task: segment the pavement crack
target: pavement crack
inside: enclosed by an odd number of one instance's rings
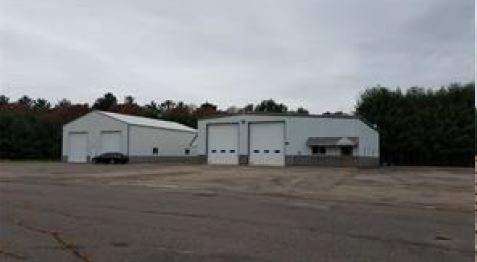
[[[11,252],[1,249],[0,250],[0,255],[4,255],[2,256],[13,258],[17,260],[26,260],[27,258],[27,257]]]
[[[54,239],[64,248],[69,250],[77,257],[81,260],[85,262],[90,262],[91,260],[83,254],[79,252],[79,251],[76,245],[72,243],[67,242],[66,240],[62,238],[58,232],[52,232],[51,234]]]
[[[25,229],[29,231],[44,234],[49,236],[54,240],[64,249],[70,251],[73,255],[79,259],[84,262],[91,262],[91,261],[86,255],[81,253],[78,249],[78,246],[73,243],[67,241],[63,238],[61,236],[60,232],[38,228],[37,228],[27,225],[22,221],[17,221],[16,225]]]

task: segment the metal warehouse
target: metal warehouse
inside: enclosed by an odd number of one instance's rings
[[[89,162],[93,157],[103,153],[116,152],[129,156],[130,161],[172,161],[189,159],[189,156],[196,155],[196,149],[193,144],[197,136],[197,131],[192,128],[173,122],[158,120],[154,119],[100,111],[93,111],[63,126],[63,133],[62,154],[64,161],[80,163]]]
[[[269,166],[302,165],[353,166],[379,166],[379,135],[376,129],[358,117],[343,115],[339,116],[313,115],[304,116],[272,114],[254,114],[243,114],[201,119],[198,124],[198,154],[210,164],[240,165],[265,165]]]

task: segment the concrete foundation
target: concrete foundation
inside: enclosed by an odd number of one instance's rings
[[[239,165],[248,165],[249,163],[249,156],[247,155],[240,155],[239,158]]]
[[[198,164],[205,163],[203,156],[130,156],[128,160],[132,163],[183,163]]]
[[[285,156],[285,166],[319,166],[342,167],[378,167],[380,163],[379,158],[365,157],[351,157],[329,156],[310,156],[299,155],[295,156]],[[207,155],[200,155],[198,156],[172,157],[137,156],[130,156],[130,162],[135,163],[179,163],[202,164],[207,164]],[[239,165],[249,165],[249,155],[239,155]]]
[[[297,155],[293,156],[285,156],[285,166],[324,166],[347,167],[355,166],[358,167],[375,167],[379,166],[379,158],[363,157],[353,157],[331,156],[323,156]]]

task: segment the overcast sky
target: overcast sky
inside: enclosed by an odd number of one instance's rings
[[[14,99],[24,94],[56,101],[64,97],[76,102],[92,102],[107,91],[112,91],[121,101],[124,95],[132,95],[141,103],[157,100],[173,99],[198,104],[207,100],[217,104],[223,109],[230,105],[242,106],[249,102],[256,103],[263,99],[272,98],[295,107],[301,104],[315,113],[331,110],[351,110],[359,94],[366,88],[377,84],[403,88],[415,85],[430,87],[437,87],[454,82],[466,82],[474,80],[474,0],[468,0],[267,0],[246,0],[234,1],[212,0],[165,1],[157,0],[77,0],[0,0],[0,92]]]

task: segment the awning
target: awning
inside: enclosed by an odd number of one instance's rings
[[[353,146],[353,147],[358,145],[358,137],[309,137],[307,140],[306,145],[309,146],[338,146],[336,147],[343,146]]]

